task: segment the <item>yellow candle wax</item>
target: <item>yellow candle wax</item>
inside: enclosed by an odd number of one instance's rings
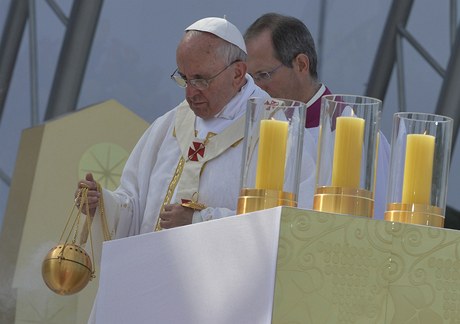
[[[362,157],[362,150],[364,129],[365,123],[364,119],[357,117],[345,117],[344,116],[336,118],[336,130],[333,161],[332,172],[332,186],[352,188],[360,188],[361,161]]]
[[[432,180],[433,164],[435,140],[435,136],[420,134],[409,134],[407,137],[404,171],[402,195],[402,204],[421,204],[430,205],[431,188]]]
[[[260,132],[257,163],[256,180],[256,189],[270,189],[282,191],[283,190],[286,150],[288,131],[288,122],[273,120],[262,120],[260,124]]]

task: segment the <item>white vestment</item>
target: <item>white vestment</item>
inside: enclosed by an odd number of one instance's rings
[[[198,177],[199,184],[195,184],[199,202],[209,206],[201,211],[194,214],[193,221],[197,222],[224,217],[235,213],[240,183],[240,173],[244,132],[244,122],[247,100],[251,97],[268,97],[268,94],[255,85],[250,77],[246,77],[247,83],[241,90],[224,108],[216,117],[208,121],[195,116],[185,101],[153,122],[135,146],[125,166],[120,182],[120,186],[114,191],[103,190],[108,229],[112,239],[124,237],[153,231],[166,196],[172,182],[181,157],[189,152],[181,152],[181,145],[183,151],[193,147],[194,143],[203,142],[209,133],[218,134],[235,123],[242,124],[238,129],[237,140],[227,149],[216,157],[206,162]],[[191,132],[196,131],[196,137],[191,136],[190,143],[179,143],[177,134],[183,130],[183,124],[178,125],[176,118],[179,114],[193,116]],[[182,174],[178,174],[177,184],[166,203],[181,203],[183,199],[191,199],[192,197],[177,197],[176,192],[180,190]],[[92,225],[97,228],[97,216]],[[193,164],[193,160],[185,163]],[[92,230],[97,233],[97,229]]]

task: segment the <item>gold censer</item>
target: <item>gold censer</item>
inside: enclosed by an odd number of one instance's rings
[[[84,188],[79,191],[71,212],[59,241],[59,244],[50,249],[43,261],[42,266],[42,276],[44,281],[48,288],[57,294],[62,295],[72,295],[82,290],[95,275],[94,266],[94,254],[90,227],[91,221],[89,210],[87,194],[88,188]],[[82,207],[85,207],[86,217],[86,224],[89,235],[92,257],[80,246],[76,243],[77,239],[81,216],[85,216],[82,212]],[[72,216],[77,209],[75,218]]]

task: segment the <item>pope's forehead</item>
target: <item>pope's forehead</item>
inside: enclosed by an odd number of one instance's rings
[[[218,37],[214,35],[209,33],[203,32],[190,31],[185,34],[179,44],[178,49],[182,49],[183,48],[189,50],[202,50],[206,52],[212,52],[216,49],[218,45],[222,44],[223,40]]]
[[[195,75],[196,74],[202,74],[206,72],[210,69],[212,70],[214,66],[221,65],[221,61],[224,61],[224,58],[219,56],[219,54],[216,50],[216,45],[211,42],[206,41],[202,42],[193,42],[190,44],[184,43],[183,46],[178,47],[176,58],[177,64],[180,71],[186,73]]]

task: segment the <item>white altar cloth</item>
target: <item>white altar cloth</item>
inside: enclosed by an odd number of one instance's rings
[[[270,323],[272,314],[281,207],[271,209],[240,216],[235,216],[173,229],[105,242],[103,248],[98,295],[96,305],[96,324],[133,323],[198,323],[203,324]]]

